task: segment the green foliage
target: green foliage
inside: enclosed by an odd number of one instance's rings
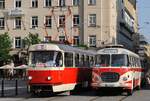
[[[24,44],[29,48],[31,45],[40,43],[41,41],[39,38],[38,34],[34,34],[30,33],[29,34],[28,36],[24,38]]]
[[[88,49],[88,46],[83,44],[79,44],[81,45],[78,45],[78,47],[84,49]]]
[[[9,33],[3,33],[5,34],[0,34],[0,61],[1,65],[2,65],[8,61],[9,59],[10,61],[11,55],[10,57],[9,52],[11,48],[11,40],[8,34]]]

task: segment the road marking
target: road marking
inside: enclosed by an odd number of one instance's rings
[[[122,101],[129,97],[130,96],[126,96],[122,98],[118,101]]]

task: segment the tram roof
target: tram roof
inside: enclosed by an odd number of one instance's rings
[[[87,54],[92,55],[96,54],[96,52],[92,50],[87,50],[81,49],[67,45],[61,44],[54,44],[47,43],[43,44],[37,44],[30,46],[29,51],[44,51],[53,50],[57,51],[72,52],[84,54]]]
[[[139,57],[137,54],[127,49],[123,48],[104,48],[99,50],[98,49],[97,54],[127,54],[132,56]]]

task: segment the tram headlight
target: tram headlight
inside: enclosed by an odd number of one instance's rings
[[[29,75],[28,80],[32,80],[32,76],[30,76]]]
[[[52,78],[49,76],[48,75],[47,80],[51,80]]]

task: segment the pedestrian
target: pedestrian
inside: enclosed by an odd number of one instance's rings
[[[9,74],[10,78],[12,78],[14,74],[14,64],[12,60],[10,64],[9,64],[11,68],[9,70]]]

